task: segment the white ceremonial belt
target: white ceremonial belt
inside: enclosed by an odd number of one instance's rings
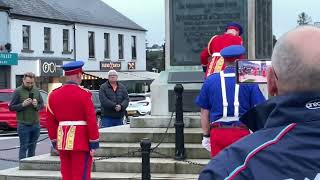
[[[214,53],[210,56],[214,57],[221,56],[221,54],[217,52]]]
[[[60,124],[58,125],[62,126],[66,126],[81,125],[87,125],[87,122],[85,121],[62,121],[58,123]]]
[[[215,121],[214,120],[214,124],[216,122],[235,122],[239,121],[238,118],[239,117],[223,117]]]

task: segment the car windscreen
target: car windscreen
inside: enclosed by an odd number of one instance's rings
[[[92,97],[93,103],[97,105],[98,104],[100,104],[99,93],[97,92],[92,92]]]
[[[0,102],[10,102],[12,97],[12,93],[4,92],[0,92]]]
[[[48,93],[44,91],[40,91],[40,94],[42,98],[45,105],[47,104],[48,94]]]
[[[141,101],[146,99],[146,97],[141,95],[129,95],[129,101],[133,102],[137,101]]]

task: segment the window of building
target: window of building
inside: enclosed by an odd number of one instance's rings
[[[90,32],[89,30],[88,34],[89,48],[89,58],[95,58],[95,53],[94,38],[94,32]]]
[[[131,47],[132,55],[132,59],[137,59],[136,44],[136,36],[131,36]]]
[[[63,29],[63,50],[64,52],[68,52],[69,50],[69,30],[67,29]]]
[[[32,49],[30,47],[30,26],[26,25],[23,25],[23,48],[24,50],[28,50]]]
[[[119,59],[124,59],[124,54],[123,43],[124,45],[123,40],[123,34],[118,34],[118,43],[119,55]]]
[[[50,51],[51,49],[51,28],[45,27],[44,30],[44,51]]]
[[[110,59],[110,34],[108,33],[104,33],[105,48],[104,54],[104,58],[106,59]]]
[[[5,89],[10,88],[10,81],[11,77],[10,79],[11,66],[0,66],[0,89]]]

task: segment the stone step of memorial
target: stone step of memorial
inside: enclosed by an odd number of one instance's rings
[[[19,168],[13,168],[9,169],[0,171],[0,180],[45,180],[43,179],[52,180],[61,180],[61,176],[59,171],[55,171],[35,170],[19,170]],[[141,177],[141,173],[120,173],[100,172],[93,172],[91,175],[91,180],[125,180],[142,179]],[[186,180],[184,179],[193,180],[197,180],[199,175],[195,174],[176,174],[154,173],[152,174],[151,175],[151,179],[155,179],[176,180]]]

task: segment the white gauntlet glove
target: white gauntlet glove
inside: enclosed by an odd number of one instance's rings
[[[211,148],[210,137],[203,137],[202,141],[202,145],[204,148],[210,152],[211,152]]]

